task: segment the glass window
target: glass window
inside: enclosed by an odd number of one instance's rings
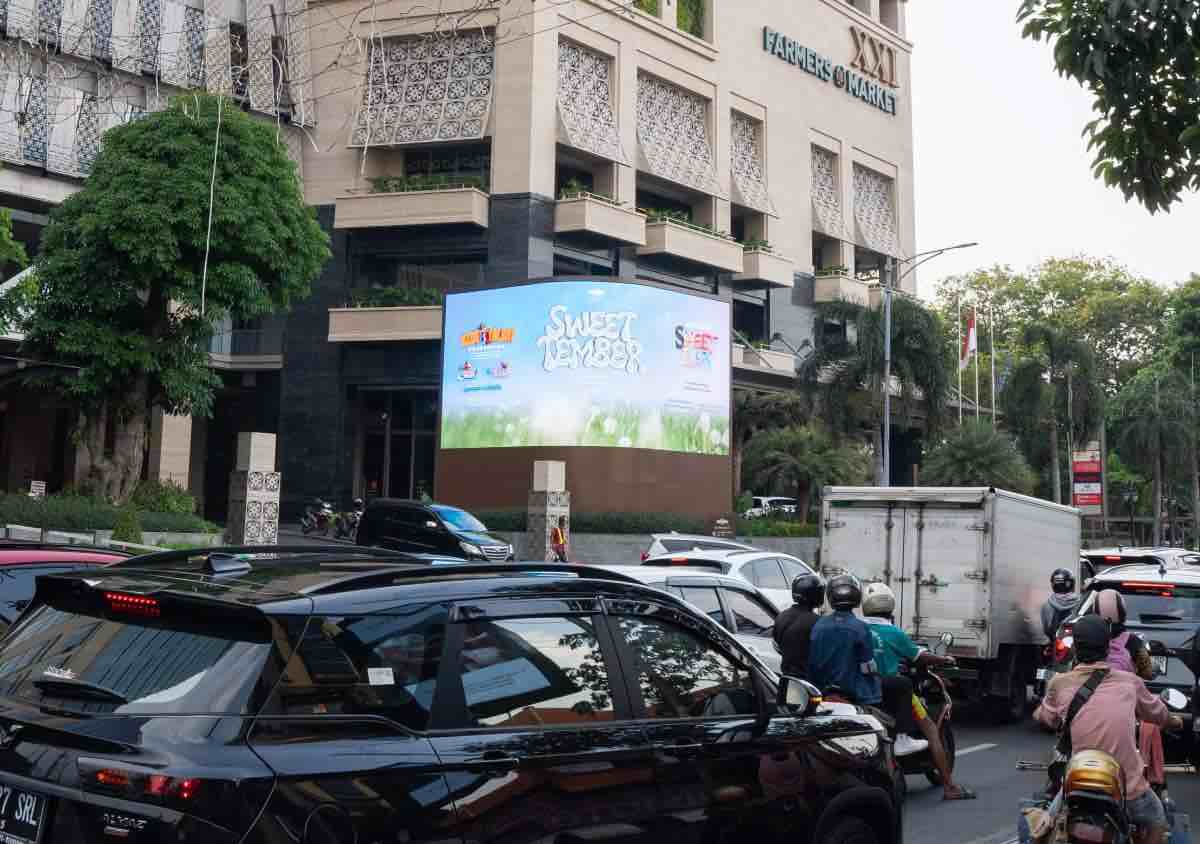
[[[755,714],[759,708],[751,675],[725,655],[691,632],[664,620],[654,618],[625,616],[617,618],[617,627],[632,651],[638,683],[648,718],[656,719],[716,717]]]
[[[456,508],[440,505],[436,505],[432,508],[443,521],[456,530],[483,532],[487,530],[486,526],[468,512]]]
[[[800,575],[812,573],[812,570],[803,564],[796,561],[781,558],[779,561],[783,568],[786,580],[789,585]]]
[[[388,614],[316,618],[310,622],[284,675],[280,691],[280,703],[285,714],[365,714],[385,716],[413,730],[427,729],[445,637],[447,613],[443,605],[426,606],[400,614]]]
[[[760,588],[767,589],[785,590],[790,588],[790,582],[785,579],[778,561],[773,557],[756,561],[749,566],[751,582]]]
[[[725,593],[734,617],[735,631],[739,634],[759,636],[768,636],[772,634],[774,623],[775,614],[771,612],[756,599],[744,592],[734,589],[726,589]]]
[[[725,626],[725,618],[716,589],[712,587],[683,587],[681,590],[683,599],[694,606],[707,615],[718,625]]]
[[[2,635],[28,605],[32,599],[36,588],[35,579],[38,576],[68,571],[87,566],[79,565],[11,566],[0,568],[0,635]]]
[[[614,708],[610,680],[591,616],[473,621],[466,623],[463,648],[458,658],[470,726],[555,725],[612,720]]]

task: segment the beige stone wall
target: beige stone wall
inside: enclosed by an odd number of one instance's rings
[[[697,209],[697,219],[730,229],[730,113],[733,108],[763,122],[766,183],[779,217],[767,219],[765,237],[794,260],[798,270],[811,270],[810,143],[817,142],[839,154],[841,199],[848,239],[854,239],[853,167],[856,163],[895,179],[899,253],[910,256],[915,250],[910,43],[878,20],[881,14],[903,27],[904,4],[891,0],[850,3],[840,0],[799,0],[785,4],[769,0],[710,0],[709,42],[678,31],[671,21],[675,3],[663,0],[663,21],[638,11],[620,12],[610,0],[580,0],[559,4],[515,0],[494,11],[473,15],[473,24],[496,27],[496,74],[489,133],[492,139],[492,192],[553,194],[557,131],[557,39],[566,37],[613,58],[614,105],[621,141],[631,160],[637,163],[636,106],[639,69],[709,99],[709,129],[722,196]],[[357,62],[342,61],[345,71],[322,73],[314,82],[319,106],[318,149],[305,147],[305,192],[311,204],[329,204],[349,190],[366,188],[364,177],[395,171],[404,159],[402,149],[350,149],[347,142],[366,67],[366,38],[446,29],[450,15],[420,17],[406,14],[407,3],[381,3],[374,21],[355,21],[363,45]],[[849,66],[857,54],[852,25],[896,50],[897,114],[889,115],[763,50],[764,25],[787,35],[838,64]],[[323,4],[313,23],[314,67],[325,67],[347,51],[338,36],[355,2]],[[633,201],[638,176],[634,167],[615,166],[614,194],[622,201]],[[477,6],[472,0],[443,3],[446,10]],[[915,289],[915,276],[908,276],[904,288]]]

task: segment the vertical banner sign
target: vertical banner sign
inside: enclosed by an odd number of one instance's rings
[[[1097,516],[1102,514],[1103,494],[1102,467],[1100,446],[1098,442],[1088,442],[1084,450],[1073,452],[1072,459],[1073,481],[1073,504],[1085,515]]]

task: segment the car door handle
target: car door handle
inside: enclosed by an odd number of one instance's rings
[[[482,756],[467,762],[466,767],[470,772],[490,775],[496,777],[503,776],[517,769],[520,765],[519,757],[500,751],[487,751]]]
[[[684,740],[676,742],[659,745],[655,748],[668,754],[684,757],[689,757],[698,755],[704,751],[705,744],[691,742]]]

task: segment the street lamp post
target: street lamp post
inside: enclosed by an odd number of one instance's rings
[[[968,242],[919,253],[905,259],[898,259],[885,255],[883,270],[884,344],[883,408],[882,469],[880,477],[880,485],[884,487],[890,486],[890,393],[892,338],[892,285],[893,263],[905,263],[917,261],[896,279],[896,284],[900,283],[920,265],[947,252],[977,246],[978,242]]]

